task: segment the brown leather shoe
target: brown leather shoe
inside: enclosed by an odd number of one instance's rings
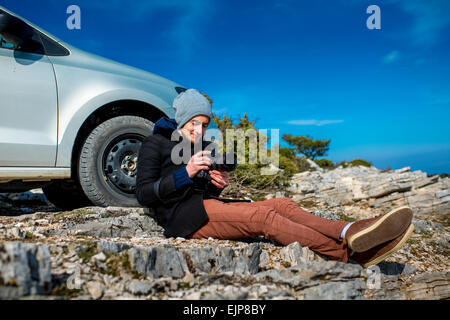
[[[344,241],[354,252],[364,252],[380,244],[384,243],[397,237],[405,231],[411,223],[413,214],[411,208],[404,206],[393,210],[386,214],[378,216],[373,218],[357,221],[350,226],[346,233]]]
[[[361,265],[365,268],[379,263],[400,249],[404,245],[411,235],[414,229],[414,225],[410,223],[410,226],[400,235],[396,238],[385,243],[379,245],[371,249],[364,252],[355,252],[350,258]]]

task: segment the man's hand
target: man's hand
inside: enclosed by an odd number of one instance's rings
[[[186,170],[188,174],[188,175],[191,179],[201,170],[208,170],[210,165],[211,165],[211,159],[208,157],[202,155],[206,154],[210,154],[212,152],[208,150],[201,150],[192,156],[186,166]]]
[[[209,170],[208,172],[212,178],[211,183],[217,187],[218,188],[222,189],[228,185],[229,179],[229,173],[227,172],[215,170]]]

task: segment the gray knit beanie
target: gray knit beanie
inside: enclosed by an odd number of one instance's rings
[[[182,128],[189,120],[198,115],[203,115],[208,116],[211,120],[212,116],[212,106],[209,100],[195,89],[189,89],[179,94],[174,100],[173,107],[176,109],[175,120],[177,123],[177,129]]]

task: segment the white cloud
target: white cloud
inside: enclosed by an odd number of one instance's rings
[[[390,53],[383,57],[383,62],[387,64],[393,63],[398,61],[400,58],[400,53],[397,51],[395,50],[391,52]]]
[[[431,144],[378,144],[356,145],[341,148],[338,150],[333,150],[329,153],[336,159],[343,159],[362,158],[371,161],[389,160],[390,159],[402,157],[414,156],[422,154],[427,154],[442,151],[442,152],[450,150],[450,144],[445,143],[441,144],[437,143],[435,144],[429,143]]]
[[[292,120],[287,122],[288,124],[297,125],[311,125],[320,126],[337,123],[341,123],[345,121],[343,120]]]
[[[127,2],[123,0],[96,1],[78,0],[81,11],[90,8],[103,11],[105,15],[114,16],[117,23],[149,21],[159,14],[163,11],[170,11],[174,18],[171,22],[163,25],[162,28],[166,38],[176,47],[176,50],[186,61],[191,57],[199,38],[201,30],[205,23],[211,19],[212,12],[215,11],[215,6],[218,2],[206,0],[160,0],[138,1]],[[54,2],[59,4],[59,0],[51,0]],[[151,30],[147,30],[151,34]]]
[[[414,45],[420,47],[424,46],[429,47],[434,45],[443,40],[448,39],[448,33],[443,32],[450,26],[450,0],[383,0],[378,3],[374,2],[373,4],[377,4],[381,8],[382,30],[388,31],[383,24],[383,17],[384,11],[389,9],[384,5],[396,5],[402,11],[411,16],[411,23],[406,24],[407,30],[401,33],[389,32],[383,33],[387,36],[397,39],[405,40]],[[338,0],[339,4],[347,6],[349,5],[361,7],[361,0]],[[367,7],[371,3],[367,2]],[[401,17],[396,18],[401,20]]]
[[[450,97],[448,96],[434,96],[427,99],[426,104],[430,105],[439,106],[450,105]]]
[[[398,5],[400,9],[412,16],[413,22],[409,29],[409,39],[414,45],[423,46],[432,46],[441,40],[446,38],[448,36],[442,31],[446,28],[450,26],[450,1],[446,0],[387,0],[386,2]]]
[[[212,8],[212,1],[202,0],[195,1],[174,1],[180,3],[176,6],[182,8],[182,13],[175,24],[167,34],[174,40],[177,47],[182,52],[185,59],[189,59],[195,49],[196,44],[198,40],[200,27],[204,24],[210,15],[210,12]]]

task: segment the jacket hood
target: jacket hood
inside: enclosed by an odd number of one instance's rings
[[[163,116],[155,123],[153,131],[153,135],[158,133],[170,139],[171,136],[173,131],[177,129],[177,123],[174,119]]]

